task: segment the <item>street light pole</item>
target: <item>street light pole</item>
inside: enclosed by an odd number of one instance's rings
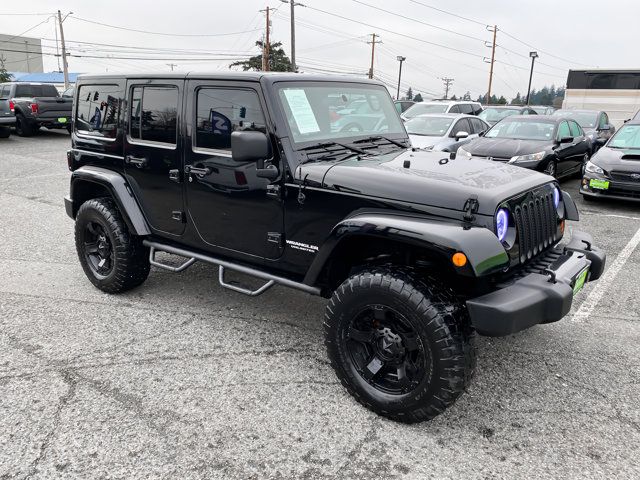
[[[397,56],[397,60],[399,61],[399,74],[398,78],[397,91],[396,100],[400,100],[400,87],[402,70],[402,66],[403,62],[407,59],[403,56]]]
[[[532,79],[533,72],[535,60],[538,56],[537,52],[533,51],[529,54],[532,60],[531,62],[531,66],[529,82],[528,87],[526,101],[526,105],[529,105],[530,101],[530,95]]]

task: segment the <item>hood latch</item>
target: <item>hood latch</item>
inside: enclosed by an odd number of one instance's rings
[[[478,212],[479,206],[479,202],[476,195],[471,195],[465,202],[463,207],[464,215],[464,220],[470,222],[476,219],[474,215]]]

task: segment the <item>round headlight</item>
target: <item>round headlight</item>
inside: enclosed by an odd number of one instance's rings
[[[505,241],[507,234],[509,225],[508,214],[505,209],[500,209],[496,214],[496,233],[498,238],[501,242]]]
[[[560,192],[558,188],[557,187],[553,187],[553,195],[554,205],[556,209],[558,208],[560,201]]]

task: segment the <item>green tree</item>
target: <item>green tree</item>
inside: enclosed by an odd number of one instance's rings
[[[519,91],[517,93],[516,97],[513,98],[511,102],[512,105],[522,105],[524,102]]]
[[[11,76],[8,72],[5,67],[5,61],[4,57],[0,57],[0,83],[4,82],[8,82],[11,81]]]
[[[506,105],[508,103],[506,98],[504,96],[500,96],[497,102],[500,105]]]
[[[471,95],[469,91],[467,91],[462,98],[463,101],[471,101]]]
[[[281,42],[277,42],[273,43],[270,43],[269,53],[269,65],[270,71],[283,72],[292,71],[293,67],[283,48]],[[229,68],[236,67],[241,67],[243,71],[262,71],[262,54],[261,52],[260,54],[243,61],[236,61],[229,65]],[[264,42],[259,40],[256,44],[262,52],[264,45]]]
[[[414,102],[422,102],[423,100],[423,98],[421,94],[419,93],[413,97]]]
[[[414,97],[413,92],[411,87],[409,87],[406,93],[406,97],[404,97],[408,100],[412,100]]]
[[[455,94],[451,96],[450,100],[455,101],[459,100],[458,99]]]

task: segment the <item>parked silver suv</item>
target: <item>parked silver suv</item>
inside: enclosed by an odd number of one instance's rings
[[[459,114],[477,115],[483,111],[481,103],[470,101],[435,100],[427,102],[420,102],[415,104],[402,113],[401,118],[405,121],[418,115],[435,113],[434,114],[452,113]]]

